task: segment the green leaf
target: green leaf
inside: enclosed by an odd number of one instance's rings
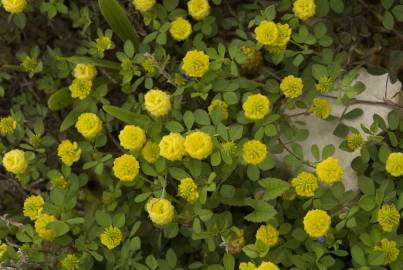
[[[107,213],[103,211],[99,210],[95,212],[95,219],[97,223],[101,226],[106,227],[112,224],[112,217]]]
[[[48,108],[52,110],[59,110],[69,106],[73,103],[74,99],[71,96],[68,88],[67,87],[59,90],[54,93],[49,97],[48,102]]]
[[[394,25],[394,19],[391,13],[392,12],[387,11],[384,13],[383,20],[383,24],[385,28],[390,30],[393,29]]]
[[[331,9],[337,13],[341,14],[344,10],[344,4],[343,0],[330,0],[329,2]]]
[[[384,264],[385,260],[386,253],[379,251],[370,251],[370,254],[368,256],[368,261],[369,265],[376,266],[380,266]]]
[[[354,261],[358,263],[358,264],[362,266],[366,265],[366,260],[365,255],[363,251],[359,246],[356,245],[351,248],[351,254],[353,258]]]
[[[67,114],[67,115],[63,121],[60,127],[60,132],[62,132],[66,130],[75,124],[79,115],[79,113],[75,111],[71,111],[71,112]]]
[[[264,196],[264,200],[271,200],[276,198],[280,196],[288,190],[290,186],[289,183],[280,179],[274,178],[267,178],[259,181],[260,185],[266,188],[266,191]]]
[[[119,63],[113,61],[93,58],[82,56],[72,56],[68,57],[61,57],[62,60],[65,60],[71,63],[76,64],[91,64],[95,66],[107,68],[116,70],[120,70],[121,67]]]
[[[225,270],[234,270],[235,266],[235,261],[232,255],[227,253],[224,254],[223,262]]]
[[[175,121],[169,121],[165,123],[165,127],[170,131],[172,132],[176,132],[179,133],[184,131],[185,130],[184,128],[179,122]]]
[[[335,149],[334,145],[330,144],[328,145],[327,145],[323,148],[322,153],[322,159],[325,159],[333,155],[335,151]]]
[[[386,161],[389,156],[391,152],[391,151],[387,145],[382,145],[379,150],[378,155],[379,160],[384,164],[386,164]]]
[[[383,9],[388,9],[393,5],[394,1],[395,0],[381,0],[382,6],[385,8]]]
[[[110,105],[103,105],[103,110],[114,117],[128,124],[137,125],[143,128],[144,129],[148,129],[152,123],[152,120],[147,116],[141,114],[141,115],[127,110],[122,108]]]
[[[124,42],[128,40],[132,41],[135,47],[137,48],[139,43],[137,35],[125,11],[121,6],[117,0],[98,0],[99,7],[103,16],[113,31],[118,35],[120,39]]]
[[[402,22],[403,22],[403,5],[398,5],[394,7],[393,6],[392,12],[395,17],[397,21]]]
[[[398,129],[400,120],[400,117],[399,112],[394,110],[395,111],[391,111],[388,115],[388,122],[389,128],[390,130],[394,130]]]
[[[192,127],[194,123],[195,119],[195,118],[192,112],[190,111],[186,111],[183,116],[183,121],[187,129],[190,130]]]
[[[313,64],[312,67],[312,74],[315,79],[318,80],[323,77],[327,77],[328,76],[328,72],[326,67],[322,65],[318,64]]]
[[[277,212],[272,205],[266,202],[249,199],[247,204],[254,208],[253,212],[244,217],[248,221],[257,223],[262,222],[267,222],[274,217],[277,213]]]
[[[70,229],[68,225],[64,222],[60,221],[54,221],[56,222],[51,222],[51,223],[47,225],[47,228],[52,230],[55,231],[56,235],[56,237],[61,236],[67,233]]]

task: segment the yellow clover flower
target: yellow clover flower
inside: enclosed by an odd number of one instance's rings
[[[156,1],[154,0],[133,0],[132,2],[135,8],[141,12],[143,13],[148,11],[152,9],[155,4]]]
[[[280,268],[276,265],[274,263],[267,261],[269,262],[262,262],[259,267],[256,268],[256,270],[280,270]]]
[[[15,118],[12,116],[8,116],[0,119],[0,134],[3,136],[8,135],[13,133],[16,128],[17,124]]]
[[[58,156],[59,156],[62,162],[68,166],[70,166],[75,162],[76,162],[80,159],[82,151],[81,150],[77,143],[78,142],[72,142],[69,140],[63,140],[59,145],[57,151]]]
[[[157,117],[161,117],[167,115],[171,109],[170,95],[166,92],[162,91],[158,89],[151,89],[145,94],[144,99],[145,107],[146,109],[152,116]]]
[[[159,156],[160,149],[158,144],[150,141],[147,141],[145,145],[142,150],[142,155],[143,157],[147,162],[152,163],[156,162],[158,160]]]
[[[172,132],[168,135],[163,136],[159,144],[160,153],[160,157],[161,156],[171,161],[181,160],[186,153],[184,143],[185,143],[185,139],[178,133],[172,133]]]
[[[92,81],[90,80],[88,80],[74,79],[71,84],[70,83],[69,89],[73,98],[78,98],[81,100],[85,99],[90,93],[92,89]]]
[[[97,48],[98,53],[102,54],[107,50],[112,48],[112,42],[110,37],[108,36],[100,36],[102,37],[98,37],[95,41],[96,45],[96,50]]]
[[[383,238],[381,241],[380,245],[379,245],[375,247],[375,251],[380,251],[384,253],[385,254],[385,258],[384,265],[387,265],[397,260],[398,257],[400,253],[400,249],[397,246],[397,245],[396,241],[385,239],[387,238]]]
[[[275,46],[282,47],[286,47],[290,39],[292,32],[291,28],[290,28],[289,24],[285,23],[285,24],[278,23],[276,24],[278,31],[278,36],[273,45]]]
[[[241,51],[246,55],[246,60],[245,62],[241,64],[241,68],[244,72],[248,73],[252,73],[258,71],[258,70],[261,66],[263,61],[263,58],[261,52],[255,48],[241,47]]]
[[[187,4],[189,14],[196,20],[200,21],[207,17],[210,13],[210,6],[208,0],[190,0]]]
[[[178,41],[182,41],[188,38],[192,32],[192,26],[189,21],[185,19],[182,17],[177,17],[171,24],[169,30],[170,33],[173,38]]]
[[[291,184],[293,188],[294,188],[297,195],[305,197],[310,197],[314,196],[315,191],[318,189],[318,180],[316,176],[311,173],[305,172],[300,172],[296,177],[292,179]]]
[[[332,88],[333,81],[332,80],[330,77],[324,76],[325,77],[320,77],[318,82],[319,83],[315,84],[315,89],[320,93],[324,93],[329,92]]]
[[[301,95],[302,94],[303,86],[303,82],[301,78],[296,77],[292,75],[291,75],[284,77],[280,84],[280,89],[286,97],[291,98],[295,98]]]
[[[332,184],[336,182],[341,181],[341,179],[343,175],[343,169],[340,163],[337,159],[333,157],[329,157],[316,165],[316,173],[320,181],[327,184]]]
[[[208,133],[200,131],[195,131],[186,136],[184,143],[185,151],[186,149],[187,154],[193,158],[200,160],[207,158],[212,152],[213,150],[213,142],[212,138]]]
[[[266,145],[261,142],[257,140],[252,140],[245,142],[243,146],[243,157],[244,161],[248,164],[257,165],[264,161],[266,159],[267,155],[267,149]]]
[[[174,217],[174,208],[171,202],[166,199],[162,198],[153,198],[148,201],[146,205],[146,209],[152,222],[157,225],[163,226],[168,224],[171,223]]]
[[[260,43],[264,45],[271,45],[275,44],[279,34],[279,31],[277,26],[274,22],[265,20],[264,20],[260,22],[260,23],[255,29],[256,40]]]
[[[121,243],[122,239],[122,234],[121,230],[118,227],[111,225],[108,226],[110,227],[106,227],[100,236],[101,243],[105,246],[110,250],[116,247]]]
[[[256,239],[257,241],[261,241],[265,246],[270,247],[271,247],[277,244],[279,237],[279,231],[273,226],[269,224],[265,224],[267,225],[261,225],[257,231],[256,234]]]
[[[2,161],[3,165],[6,170],[6,171],[10,172],[14,174],[23,174],[26,170],[28,167],[28,161],[26,160],[24,151],[17,149],[13,149],[5,154]]]
[[[325,211],[319,209],[316,209],[308,211],[303,220],[304,228],[305,232],[310,236],[316,238],[320,237],[325,236],[330,228],[331,222],[331,218],[329,214]]]
[[[21,13],[25,8],[27,4],[27,1],[25,0],[1,0],[4,8],[7,12],[14,14]]]
[[[7,250],[8,247],[7,244],[3,243],[0,241],[0,259],[1,259]]]
[[[251,120],[260,120],[264,118],[269,112],[270,108],[270,102],[269,98],[263,95],[259,94],[255,94],[253,95],[249,95],[243,104],[242,108],[243,108],[245,115],[245,117]]]
[[[223,118],[225,121],[228,117],[228,104],[225,102],[219,99],[215,99],[217,98],[213,99],[208,107],[208,111],[210,115],[211,115],[214,109],[217,108],[221,109],[221,110],[223,114]]]
[[[35,222],[35,230],[41,238],[47,240],[52,241],[56,237],[56,233],[53,229],[49,229],[48,230],[47,225],[53,222],[57,221],[56,217],[52,215],[49,215],[45,213],[46,214],[41,214]]]
[[[326,119],[329,117],[331,109],[330,104],[328,100],[324,98],[314,98],[311,106],[309,110],[317,117],[322,119]]]
[[[78,118],[77,122],[76,122],[75,126],[77,130],[84,138],[88,139],[92,139],[96,137],[102,130],[102,122],[101,120],[96,114],[92,113],[82,113]]]
[[[183,178],[178,186],[178,196],[182,197],[184,199],[188,202],[192,203],[196,201],[199,197],[199,193],[197,187],[197,186],[193,179],[189,178]]]
[[[360,133],[356,132],[355,133],[349,134],[346,139],[348,148],[353,151],[357,150],[357,149],[361,148],[361,147],[364,143],[364,141]]]
[[[392,204],[384,204],[377,212],[377,220],[380,225],[385,232],[391,232],[395,227],[399,225],[400,221],[400,214],[397,208]]]
[[[240,262],[239,269],[240,270],[256,270],[256,268],[255,264],[254,264],[251,262],[242,262],[241,264]]]
[[[316,7],[315,2],[314,0],[296,0],[293,5],[293,11],[295,16],[300,19],[304,21],[314,16],[315,14]]]
[[[120,180],[124,182],[129,182],[133,181],[138,174],[139,172],[139,163],[135,157],[131,155],[127,154],[123,154],[123,155],[115,159],[113,165],[113,171],[115,176]]]
[[[39,195],[32,195],[25,199],[23,209],[23,215],[30,218],[32,220],[36,220],[41,214],[43,210],[43,207],[45,203],[43,198]]]
[[[73,254],[67,254],[61,261],[60,263],[63,270],[79,270],[80,266],[80,262],[77,257]]]
[[[192,51],[188,51],[183,59],[182,66],[183,71],[189,76],[192,77],[201,77],[208,71],[209,67],[209,56],[202,51],[194,50],[190,50]]]
[[[118,137],[119,137],[120,144],[124,149],[129,150],[137,150],[141,148],[144,144],[146,141],[146,136],[145,131],[141,128],[137,126],[133,125],[126,125],[120,132]]]
[[[77,64],[74,69],[73,74],[76,79],[83,80],[92,80],[96,77],[97,73],[97,70],[95,66],[91,64]]]
[[[232,226],[230,229],[231,233],[229,241],[227,243],[227,249],[230,254],[235,255],[240,253],[245,244],[244,231],[244,230],[239,228],[235,226]]]
[[[386,162],[386,171],[391,175],[395,177],[398,177],[403,175],[403,153],[400,152],[390,153],[389,155]]]

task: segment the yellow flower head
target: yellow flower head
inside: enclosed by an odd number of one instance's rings
[[[341,181],[341,179],[343,175],[343,169],[340,163],[337,159],[333,157],[329,157],[316,165],[316,173],[320,181],[327,184],[332,184],[336,182]]]
[[[319,80],[317,84],[315,84],[315,89],[320,93],[324,93],[329,92],[332,88],[333,81],[332,80],[330,77],[325,77],[327,76],[319,78]]]
[[[141,128],[137,126],[133,125],[127,125],[120,131],[119,136],[120,144],[124,149],[129,150],[137,150],[141,148],[144,144],[146,142],[146,138],[145,131]]]
[[[69,89],[73,98],[78,98],[81,100],[85,99],[90,93],[92,89],[92,81],[90,80],[88,80],[74,79],[71,84],[70,83]]]
[[[156,1],[154,0],[133,0],[132,2],[135,8],[141,12],[143,13],[148,11],[152,9],[155,4]]]
[[[0,240],[0,260],[1,259],[3,255],[4,255],[7,250],[8,246],[4,243],[3,242],[2,244]]]
[[[264,45],[271,45],[275,44],[276,40],[277,40],[279,35],[279,31],[277,26],[274,22],[265,20],[264,20],[260,22],[260,23],[255,29],[256,40],[260,43]]]
[[[208,71],[209,67],[209,56],[202,51],[192,50],[188,51],[183,59],[182,66],[183,71],[189,76],[192,77],[201,77]]]
[[[142,150],[142,155],[145,160],[150,163],[154,163],[159,157],[159,151],[160,153],[159,145],[156,143],[149,141],[148,140]]]
[[[291,75],[284,77],[280,84],[280,89],[286,97],[291,98],[295,98],[301,95],[302,94],[303,86],[303,82],[301,78],[296,77],[292,75]]]
[[[196,201],[199,197],[199,193],[197,187],[197,186],[193,179],[189,178],[183,178],[178,186],[178,196],[182,197],[184,199],[188,202],[192,203]]]
[[[240,253],[245,244],[244,231],[244,230],[239,228],[235,226],[233,226],[230,228],[231,234],[229,241],[227,243],[227,249],[229,253],[235,255]]]
[[[254,48],[242,47],[241,46],[241,51],[247,56],[246,60],[242,65],[241,63],[241,68],[244,72],[248,73],[252,73],[258,71],[258,70],[261,66],[263,61],[262,55],[260,51]]]
[[[246,118],[250,119],[251,120],[258,120],[262,119],[269,113],[270,107],[270,100],[266,96],[259,94],[255,94],[253,95],[249,95],[246,100],[243,104],[242,108],[243,108]]]
[[[51,241],[56,237],[56,233],[53,229],[49,229],[48,230],[47,225],[53,222],[57,221],[56,217],[52,215],[44,214],[42,214],[36,219],[35,224],[35,230],[41,238],[47,240]]]
[[[2,161],[3,165],[6,170],[6,171],[10,172],[14,174],[23,174],[26,170],[28,167],[28,161],[26,160],[24,151],[17,149],[15,149],[10,151],[5,154]]]
[[[7,12],[14,14],[21,13],[25,8],[27,4],[27,1],[25,0],[1,0],[4,8]]]
[[[171,23],[169,31],[171,35],[174,39],[178,41],[182,41],[188,38],[192,32],[192,26],[189,21],[185,19],[182,17],[178,17]]]
[[[74,69],[73,74],[76,79],[83,80],[92,80],[96,77],[97,73],[96,67],[94,65],[90,64],[77,64]]]
[[[187,3],[189,15],[190,14],[195,20],[202,20],[207,17],[210,13],[210,6],[208,0],[191,0]]]
[[[315,191],[318,189],[318,180],[316,176],[310,173],[306,172],[300,172],[296,177],[292,179],[291,184],[295,190],[296,194],[300,196],[306,197],[310,197],[314,196]]]
[[[325,236],[330,228],[331,222],[331,218],[329,214],[325,211],[317,209],[316,209],[308,211],[303,220],[304,228],[305,231],[309,236],[317,238],[320,237]]]
[[[240,262],[239,269],[240,270],[256,270],[256,268],[255,264],[254,264],[251,262],[242,262],[241,264]]]
[[[160,157],[161,156],[171,161],[181,160],[186,153],[184,143],[185,143],[185,139],[178,133],[172,133],[172,132],[168,135],[163,136],[159,144],[160,153]]]
[[[361,148],[361,147],[364,143],[364,141],[360,133],[356,132],[356,133],[349,134],[346,139],[348,148],[353,151],[357,150],[357,149]]]
[[[386,163],[386,171],[391,175],[395,177],[398,177],[403,175],[403,153],[399,152],[394,152],[396,153],[391,153],[388,157]]]
[[[277,244],[279,237],[279,231],[273,226],[269,224],[265,224],[267,225],[261,225],[257,231],[256,234],[256,239],[257,241],[261,241],[265,246],[270,247],[271,247]]]
[[[80,266],[80,262],[77,257],[73,254],[67,254],[61,261],[60,263],[63,270],[79,270]]]
[[[78,118],[77,122],[76,122],[75,126],[77,130],[84,138],[88,139],[92,139],[96,137],[102,130],[102,122],[101,120],[96,114],[92,113],[82,113]]]
[[[143,68],[145,72],[149,73],[153,73],[157,70],[155,65],[152,59],[148,57],[147,57],[142,61],[141,65]]]
[[[109,225],[108,227],[104,229],[100,236],[101,243],[105,246],[110,250],[116,247],[121,243],[122,239],[122,234],[121,230],[117,227],[112,225]]]
[[[163,226],[168,224],[171,223],[174,217],[174,208],[171,202],[166,199],[162,198],[153,198],[148,201],[146,205],[146,209],[152,222],[157,225]]]
[[[267,146],[261,142],[257,140],[252,140],[245,142],[243,146],[243,157],[244,161],[248,164],[257,165],[265,160],[267,156]]]
[[[144,101],[146,110],[153,116],[156,117],[161,117],[167,115],[171,109],[170,95],[166,92],[162,91],[158,89],[152,89],[147,92],[144,97]]]
[[[316,7],[315,2],[314,0],[296,0],[293,5],[293,11],[295,16],[300,19],[304,21],[314,16],[315,14]]]
[[[228,104],[225,102],[219,99],[213,99],[208,107],[208,111],[210,115],[211,115],[214,109],[217,108],[221,109],[221,112],[222,110],[224,120],[228,118]]]
[[[385,232],[391,232],[395,227],[399,225],[400,221],[400,214],[397,208],[392,204],[385,204],[378,210],[377,215],[377,220],[380,225]]]
[[[75,162],[76,162],[80,159],[81,153],[82,152],[80,148],[77,143],[78,142],[72,142],[69,140],[63,140],[59,145],[57,150],[58,152],[57,153],[62,162],[68,166],[70,166]]]
[[[271,262],[262,262],[259,267],[256,268],[256,270],[280,270],[280,268],[278,266]]]
[[[107,50],[112,48],[112,42],[110,37],[108,36],[101,36],[103,37],[99,37],[95,40],[96,46],[97,51],[102,54],[103,53]]]
[[[278,29],[278,36],[276,40],[273,45],[275,46],[282,47],[286,47],[290,39],[292,32],[291,28],[290,27],[287,23],[283,24],[277,23],[276,25]]]
[[[315,116],[322,119],[326,119],[329,117],[331,109],[330,104],[328,100],[324,98],[314,98],[313,101],[312,106],[311,104],[310,110]]]
[[[32,195],[25,199],[24,203],[23,212],[24,216],[28,217],[32,220],[36,220],[41,214],[43,209],[44,203],[45,203],[43,198],[39,195],[35,196],[36,195]]]
[[[16,121],[13,116],[8,116],[0,119],[0,134],[4,136],[10,134],[12,134],[16,128]]]
[[[397,260],[398,257],[400,253],[400,249],[397,247],[397,243],[394,241],[383,238],[381,241],[380,245],[376,246],[375,249],[376,251],[380,251],[384,253],[385,253],[385,258],[384,265],[387,265]]]
[[[123,155],[115,159],[113,165],[113,171],[115,176],[119,179],[124,182],[129,182],[133,181],[138,174],[139,172],[139,163],[135,157],[131,155],[127,154],[123,154]]]
[[[200,131],[195,131],[186,136],[184,144],[185,149],[187,153],[188,154],[193,158],[201,160],[206,158],[212,153],[213,149],[213,141],[211,136],[207,133]]]

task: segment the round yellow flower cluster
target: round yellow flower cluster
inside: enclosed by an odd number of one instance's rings
[[[141,128],[137,126],[133,125],[126,125],[120,132],[118,137],[119,137],[120,144],[124,149],[129,150],[137,150],[141,148],[144,144],[146,141],[146,136],[145,131]]]
[[[152,222],[157,225],[162,226],[166,225],[172,222],[174,215],[175,210],[173,206],[169,200],[162,198],[153,198],[148,201],[146,205],[146,209]]]
[[[192,203],[196,201],[199,197],[199,193],[197,189],[197,185],[192,178],[185,178],[181,180],[179,185],[178,186],[178,196],[182,197],[184,199],[188,202]]]
[[[89,139],[93,139],[98,136],[98,135],[102,130],[102,122],[98,116],[96,114],[92,113],[82,113],[78,118],[77,122],[76,122],[75,126],[77,130],[84,138]]]
[[[184,144],[185,140],[185,138],[183,138],[181,134],[172,132],[168,135],[163,136],[159,144],[160,153],[160,157],[161,156],[171,161],[174,161],[181,160],[186,153]]]
[[[127,154],[123,154],[123,155],[115,159],[113,165],[113,171],[115,176],[120,180],[124,182],[130,182],[134,180],[139,173],[139,163],[135,157],[131,155]]]
[[[377,245],[375,248],[376,251],[380,251],[384,253],[385,255],[384,265],[387,265],[397,260],[398,257],[400,253],[400,249],[397,246],[397,245],[396,241],[385,239],[387,238],[383,238],[380,243],[380,245]]]
[[[320,237],[325,236],[330,228],[331,222],[331,218],[329,214],[325,211],[319,209],[316,209],[308,211],[303,220],[304,228],[305,231],[309,236],[317,238]]]
[[[259,94],[255,94],[253,95],[249,95],[243,104],[242,108],[243,108],[245,115],[245,117],[251,120],[260,120],[262,119],[269,113],[270,109],[270,102],[269,98],[263,95]]]
[[[289,25],[287,24],[274,23],[273,21],[263,20],[255,29],[256,40],[261,44],[266,46],[270,53],[278,53],[284,51],[290,39],[292,31]]]
[[[221,109],[221,110],[223,114],[223,118],[225,121],[228,117],[228,104],[224,101],[215,98],[215,99],[212,100],[210,105],[208,107],[208,111],[210,115],[211,115],[214,109],[217,108]]]
[[[400,152],[390,153],[389,155],[386,162],[386,171],[391,175],[395,177],[398,177],[403,175],[403,153]]]
[[[285,96],[289,98],[294,98],[298,97],[302,94],[303,88],[304,87],[302,79],[294,76],[293,75],[289,75],[282,79],[281,83],[280,84],[280,89]]]
[[[241,262],[239,266],[239,270],[256,270],[256,265],[254,263],[250,262]]]
[[[324,93],[329,92],[332,88],[333,82],[331,78],[326,76],[319,78],[319,80],[317,84],[315,84],[315,89],[320,93]]]
[[[212,153],[213,149],[213,141],[211,136],[207,133],[200,131],[194,131],[185,137],[184,145],[186,153],[191,157],[195,159],[201,160],[207,158]]]
[[[267,155],[267,146],[261,142],[257,140],[250,140],[246,142],[245,142],[243,146],[243,160],[248,164],[257,165],[264,161],[266,159]]]
[[[246,73],[250,74],[258,71],[262,64],[263,60],[263,59],[262,55],[260,51],[254,48],[245,47],[241,47],[241,50],[246,56],[247,57],[245,62],[241,64],[241,69]]]
[[[12,134],[16,128],[17,124],[16,121],[13,116],[8,116],[0,119],[0,135],[4,136],[7,135]]]
[[[315,14],[316,9],[316,5],[314,0],[296,0],[293,5],[293,11],[295,16],[300,19],[304,21],[314,16]]]
[[[348,135],[346,139],[348,148],[352,151],[354,151],[360,148],[364,143],[364,141],[360,133],[356,132]]]
[[[7,244],[1,242],[1,239],[0,241],[0,259],[1,259],[7,250],[8,247]]]
[[[292,31],[289,25],[287,24],[283,24],[277,23],[276,25],[278,29],[278,35],[276,40],[273,44],[269,45],[266,46],[266,47],[270,53],[275,54],[282,54],[285,50],[290,39]]]
[[[53,241],[56,236],[56,231],[47,228],[48,224],[57,221],[56,217],[55,216],[44,213],[43,213],[36,219],[35,224],[35,230],[41,238],[46,240]]]
[[[27,1],[25,0],[1,0],[4,8],[7,12],[14,14],[21,13],[25,8],[27,4]]]
[[[297,195],[304,197],[310,197],[314,196],[315,192],[318,188],[318,180],[316,176],[311,173],[307,172],[302,172],[292,179],[291,184],[293,188],[294,188]]]
[[[92,80],[96,77],[97,73],[97,71],[94,65],[88,64],[77,64],[74,69],[73,74],[75,78],[72,82],[69,87],[69,89],[73,98],[78,98],[81,100],[85,99],[90,93],[92,89]]]
[[[36,220],[41,214],[43,210],[43,207],[45,203],[43,198],[39,195],[32,195],[25,199],[23,209],[23,215],[30,218],[32,220]]]
[[[60,158],[62,162],[68,166],[70,166],[75,162],[76,162],[80,159],[81,155],[81,150],[77,143],[78,142],[72,142],[69,140],[63,140],[59,145],[57,151],[57,153]]]
[[[173,38],[178,41],[182,41],[188,38],[192,32],[192,26],[190,22],[182,17],[177,17],[171,24],[169,30],[170,33]]]
[[[24,174],[28,167],[28,162],[26,158],[25,159],[25,155],[24,151],[17,149],[13,149],[6,153],[5,154],[3,158],[2,163],[6,171],[10,172],[14,174]]]
[[[189,14],[196,20],[200,21],[207,17],[210,13],[210,6],[208,0],[190,0],[187,4]]]
[[[159,156],[160,149],[158,144],[150,141],[147,141],[145,145],[142,150],[142,155],[143,157],[147,162],[152,163],[156,162],[158,160]]]
[[[101,243],[105,246],[110,250],[116,247],[121,244],[122,238],[122,234],[121,230],[117,227],[112,225],[110,225],[104,229],[100,236]]]
[[[95,66],[91,64],[77,64],[74,69],[73,72],[74,77],[79,80],[92,80],[96,77],[97,73],[97,70]]]
[[[170,95],[166,92],[162,91],[158,89],[152,89],[147,92],[144,97],[144,102],[146,110],[153,116],[158,118],[167,115],[171,109]]]
[[[152,9],[156,2],[155,0],[133,0],[132,3],[134,5],[135,9],[139,10],[142,13],[149,11]]]
[[[341,181],[343,174],[343,169],[340,163],[337,159],[333,157],[329,157],[316,165],[316,173],[320,181],[327,184],[333,184],[333,183]]]
[[[63,270],[79,270],[80,266],[80,262],[77,257],[73,254],[68,254],[61,260],[60,264]]]
[[[256,234],[256,240],[262,242],[265,246],[270,247],[271,247],[277,244],[279,236],[279,231],[273,226],[269,224],[265,224],[267,225],[261,225],[257,231]]]
[[[188,76],[193,77],[201,77],[208,71],[209,67],[209,56],[202,51],[194,50],[190,50],[192,51],[188,51],[183,59],[182,64],[182,68],[183,70]]]
[[[102,37],[98,37],[95,41],[96,51],[97,49],[98,53],[102,54],[107,50],[111,49],[112,47],[112,41],[110,37],[108,36],[100,36]]]
[[[312,102],[312,104],[309,110],[317,117],[322,119],[326,119],[329,117],[331,109],[330,104],[328,100],[324,98],[314,98]]]
[[[262,262],[257,268],[256,265],[254,263],[250,262],[246,263],[244,262],[240,263],[239,268],[241,270],[280,270],[280,268],[278,266],[271,262],[267,261],[268,262]]]
[[[400,221],[400,214],[397,208],[392,204],[384,204],[377,212],[377,220],[380,225],[385,232],[391,232],[395,227],[399,225]]]

